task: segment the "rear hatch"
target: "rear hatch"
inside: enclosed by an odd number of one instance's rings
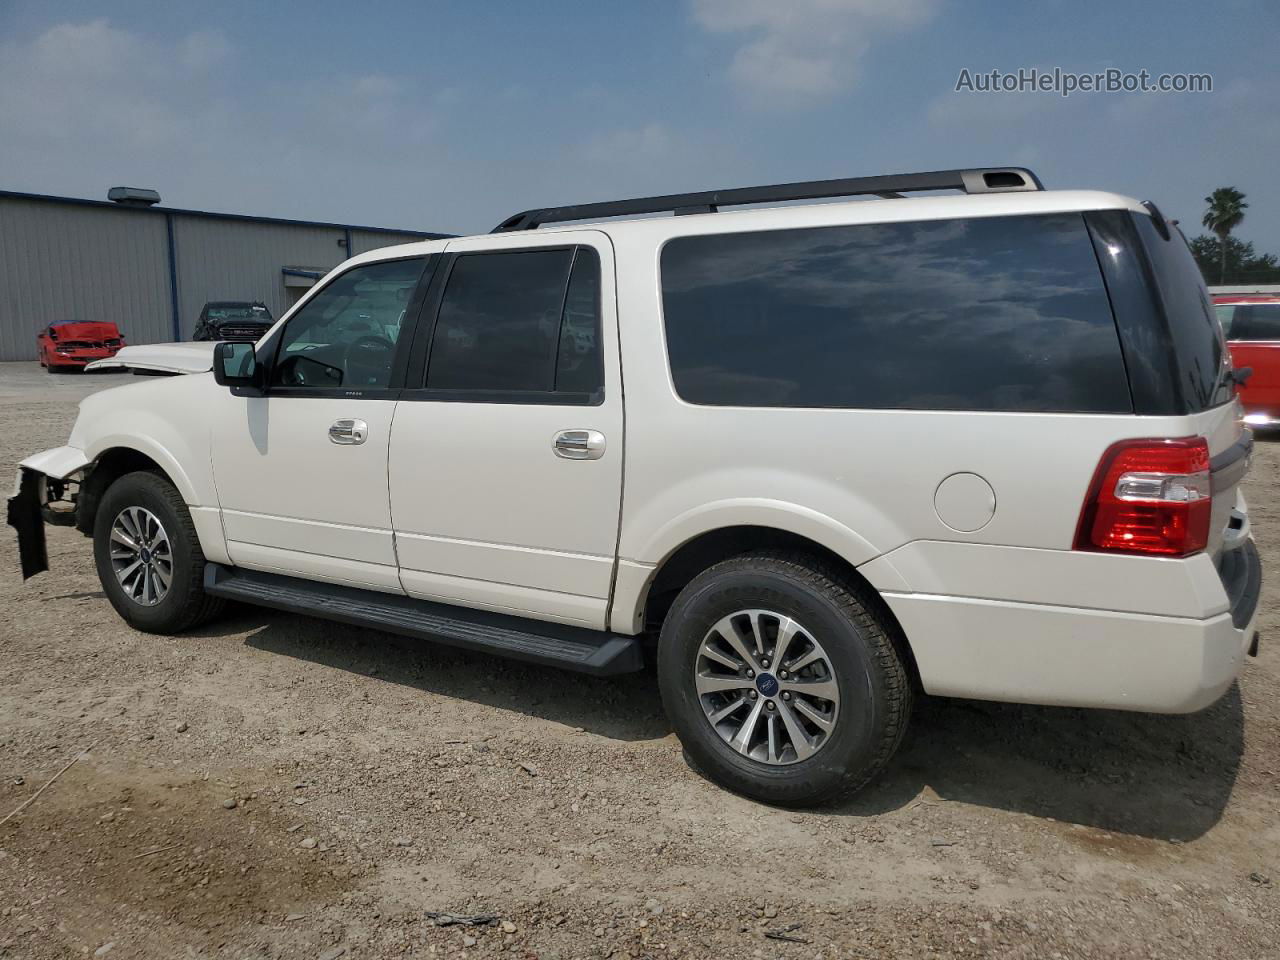
[[[1248,469],[1253,437],[1245,426],[1236,393],[1230,352],[1202,276],[1181,230],[1165,221],[1153,207],[1151,216],[1133,216],[1151,265],[1170,339],[1174,369],[1181,385],[1181,400],[1194,425],[1194,432],[1208,441],[1212,475],[1213,507],[1208,550],[1217,559],[1231,530],[1239,485]]]
[[[1087,217],[1104,272],[1122,344],[1136,414],[1146,416],[1179,418],[1175,432],[1206,439],[1211,469],[1212,515],[1206,550],[1218,561],[1224,548],[1241,544],[1247,532],[1243,515],[1236,512],[1239,487],[1249,464],[1253,437],[1245,426],[1225,337],[1199,270],[1182,233],[1148,203],[1147,213],[1108,211],[1091,214]]]

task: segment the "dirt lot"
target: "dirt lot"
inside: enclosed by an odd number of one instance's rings
[[[723,792],[690,772],[662,714],[651,675],[602,682],[311,620],[246,609],[195,634],[167,640],[130,631],[100,593],[87,540],[68,528],[50,529],[51,572],[21,584],[11,529],[0,539],[0,817],[17,807],[81,749],[94,748],[22,814],[0,828],[0,957],[480,957],[973,957],[1280,957],[1280,651],[1280,532],[1280,444],[1261,445],[1248,484],[1258,539],[1272,576],[1264,591],[1263,651],[1222,703],[1195,717],[1161,717],[925,699],[903,750],[883,780],[847,805],[803,814],[773,810]],[[64,442],[80,398],[128,377],[47,376],[32,363],[0,365],[0,474],[10,477],[20,456]],[[434,925],[426,911],[498,915],[505,925],[470,928]]]

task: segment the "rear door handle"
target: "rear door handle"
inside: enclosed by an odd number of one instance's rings
[[[556,435],[552,447],[557,456],[567,459],[578,460],[590,460],[599,459],[604,455],[606,444],[604,434],[594,430],[573,429],[562,431]]]
[[[328,429],[328,435],[331,442],[342,445],[353,445],[362,444],[366,441],[368,434],[368,426],[365,421],[358,419],[341,419],[334,422]]]

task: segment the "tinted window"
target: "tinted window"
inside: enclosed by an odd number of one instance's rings
[[[1132,406],[1114,322],[1087,231],[1079,214],[851,226],[680,238],[667,243],[661,258],[664,312],[671,368],[678,393],[689,402],[725,405],[1108,412],[1131,412]]]
[[[1228,310],[1232,312],[1229,323],[1223,322],[1230,340],[1235,341],[1261,341],[1280,340],[1280,303],[1254,303],[1229,306],[1218,306],[1218,311]]]
[[[599,261],[593,249],[579,248],[464,254],[455,261],[444,291],[433,336],[425,384],[428,389],[496,393],[594,393],[601,385],[599,330]]]
[[[273,385],[322,389],[350,389],[387,387],[390,381],[392,361],[407,306],[424,268],[423,258],[371,264],[346,271],[318,292],[286,322],[272,375]]]
[[[1167,240],[1158,231],[1149,215],[1133,215],[1141,240],[1149,255],[1166,316],[1173,349],[1176,372],[1189,412],[1203,410],[1229,401],[1234,393],[1228,375],[1230,367],[1223,334],[1201,275],[1187,244],[1180,231],[1172,229]]]
[[[555,389],[561,392],[593,394],[603,387],[603,376],[599,318],[600,270],[598,256],[590,247],[578,247],[566,296],[556,364]]]
[[[208,318],[221,320],[226,319],[245,319],[257,322],[269,321],[273,318],[266,307],[261,305],[238,304],[236,305],[227,305],[209,306],[206,311]]]

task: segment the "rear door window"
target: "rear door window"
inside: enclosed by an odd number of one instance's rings
[[[684,237],[669,241],[661,255],[664,318],[672,376],[678,394],[688,402],[713,405],[1089,412],[1132,412],[1132,402],[1112,312],[1084,220],[1078,213],[861,225]]]
[[[432,338],[425,380],[425,389],[455,395],[459,399],[544,402],[589,402],[603,390],[603,369],[600,342],[600,268],[598,254],[587,246],[460,254],[454,263],[443,292]]]

